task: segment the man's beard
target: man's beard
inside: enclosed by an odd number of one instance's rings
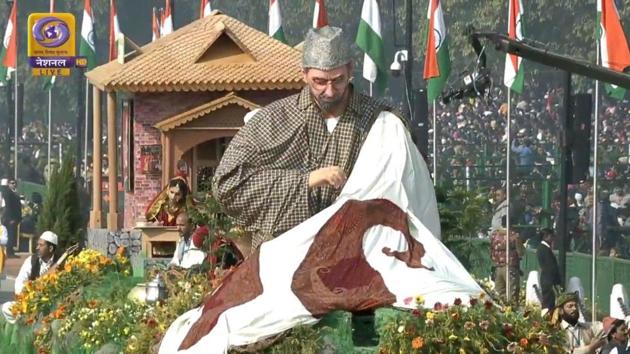
[[[324,94],[316,95],[311,91],[312,96],[317,103],[320,109],[325,113],[329,113],[333,111],[342,105],[348,89],[347,87],[346,90],[337,96],[332,98],[323,96]]]
[[[562,313],[562,319],[573,326],[576,325],[579,319],[579,312],[576,311],[575,314],[569,314],[565,312]]]

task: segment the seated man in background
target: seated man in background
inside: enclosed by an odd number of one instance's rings
[[[193,226],[189,218],[184,214],[180,214],[177,218],[177,224],[180,234],[180,238],[177,244],[175,252],[172,259],[169,263],[169,267],[174,266],[187,269],[193,266],[202,264],[207,254],[202,249],[204,239],[209,234],[206,226],[198,227],[193,234]]]
[[[58,242],[58,236],[54,233],[50,231],[45,231],[38,240],[36,254],[30,256],[26,258],[15,280],[14,291],[16,295],[20,294],[27,281],[31,281],[43,275],[56,269],[57,262],[60,258],[57,252]],[[2,304],[2,312],[7,322],[14,323],[16,319],[12,316],[11,309],[14,303],[12,301]]]

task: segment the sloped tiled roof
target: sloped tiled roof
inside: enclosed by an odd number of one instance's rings
[[[195,21],[156,41],[143,46],[140,53],[124,64],[113,61],[96,68],[85,74],[91,83],[104,90],[120,90],[132,92],[199,91],[267,90],[272,89],[300,89],[303,85],[301,66],[301,52],[270,37],[266,34],[248,26],[229,16],[216,11],[212,15]]]
[[[238,105],[251,111],[260,107],[259,105],[238,96],[233,92],[231,92],[227,95],[196,107],[187,111],[161,121],[154,126],[154,127],[163,131],[168,131],[194,120],[202,116],[232,104]]]

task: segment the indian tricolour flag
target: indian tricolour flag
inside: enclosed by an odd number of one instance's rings
[[[450,62],[447,33],[440,0],[430,0],[429,4],[427,17],[429,22],[428,26],[423,78],[427,81],[427,89],[428,101],[432,102],[441,94],[450,73]]]
[[[278,0],[270,0],[269,4],[268,29],[270,38],[271,37],[286,44],[287,42],[286,38],[283,31],[282,24],[282,19],[280,5]]]
[[[504,84],[513,91],[520,93],[522,93],[524,80],[524,76],[522,66],[522,58],[508,53],[506,57],[504,76]],[[508,37],[519,41],[523,40],[523,27],[522,23],[523,15],[523,8],[521,0],[509,0]]]
[[[154,6],[152,12],[152,42],[153,42],[160,38],[160,25],[157,10]]]
[[[172,7],[170,0],[166,0],[164,12],[164,19],[162,22],[162,31],[161,36],[165,36],[173,32],[174,28],[173,24]]]
[[[118,49],[116,41],[120,34],[121,34],[118,19],[117,17],[116,4],[115,0],[110,0],[110,20],[109,27],[110,25],[109,32],[109,61],[115,60],[118,56]]]
[[[324,0],[315,0],[315,4],[313,16],[313,28],[320,28],[328,25],[328,21],[327,12],[325,5]]]
[[[84,8],[81,31],[81,35],[79,47],[79,52],[80,56],[86,57],[88,62],[88,71],[94,68],[96,64],[96,54],[95,50],[94,29],[94,25],[92,13],[91,2],[90,0],[85,0]]]
[[[601,65],[609,69],[626,73],[630,71],[630,52],[626,35],[625,35],[614,0],[597,0],[599,46],[601,57]],[[606,90],[611,97],[619,99],[623,99],[625,92],[623,88],[610,84],[606,86]]]
[[[203,18],[210,15],[212,11],[210,0],[202,0],[201,3],[200,13],[200,17]]]
[[[17,1],[14,1],[4,35],[0,55],[0,82],[3,83],[10,79],[11,75],[17,68],[17,33],[16,29],[17,17]]]
[[[377,90],[381,92],[384,90],[387,80],[387,68],[384,53],[384,45],[381,33],[381,21],[377,0],[365,0],[363,6],[356,41],[358,47],[364,51],[363,76],[364,78],[377,86]]]

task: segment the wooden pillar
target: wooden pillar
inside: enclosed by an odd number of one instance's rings
[[[174,169],[173,152],[173,148],[171,143],[171,139],[168,134],[163,132],[162,135],[162,144],[163,148],[162,155],[162,169],[163,167],[162,176],[162,185],[166,185],[174,175],[173,171]]]
[[[189,176],[191,181],[190,190],[193,192],[197,192],[197,172],[196,174],[198,163],[198,145],[192,148],[192,161],[190,165],[190,170],[192,171]]]
[[[109,200],[109,208],[107,218],[107,229],[114,231],[118,230],[118,200],[117,167],[117,145],[116,122],[116,92],[107,92],[107,113],[108,161],[108,178]]]
[[[102,159],[101,144],[102,140],[101,107],[101,91],[95,86],[93,86],[93,160],[92,183],[92,209],[90,213],[90,227],[97,229],[103,227],[102,220]]]

